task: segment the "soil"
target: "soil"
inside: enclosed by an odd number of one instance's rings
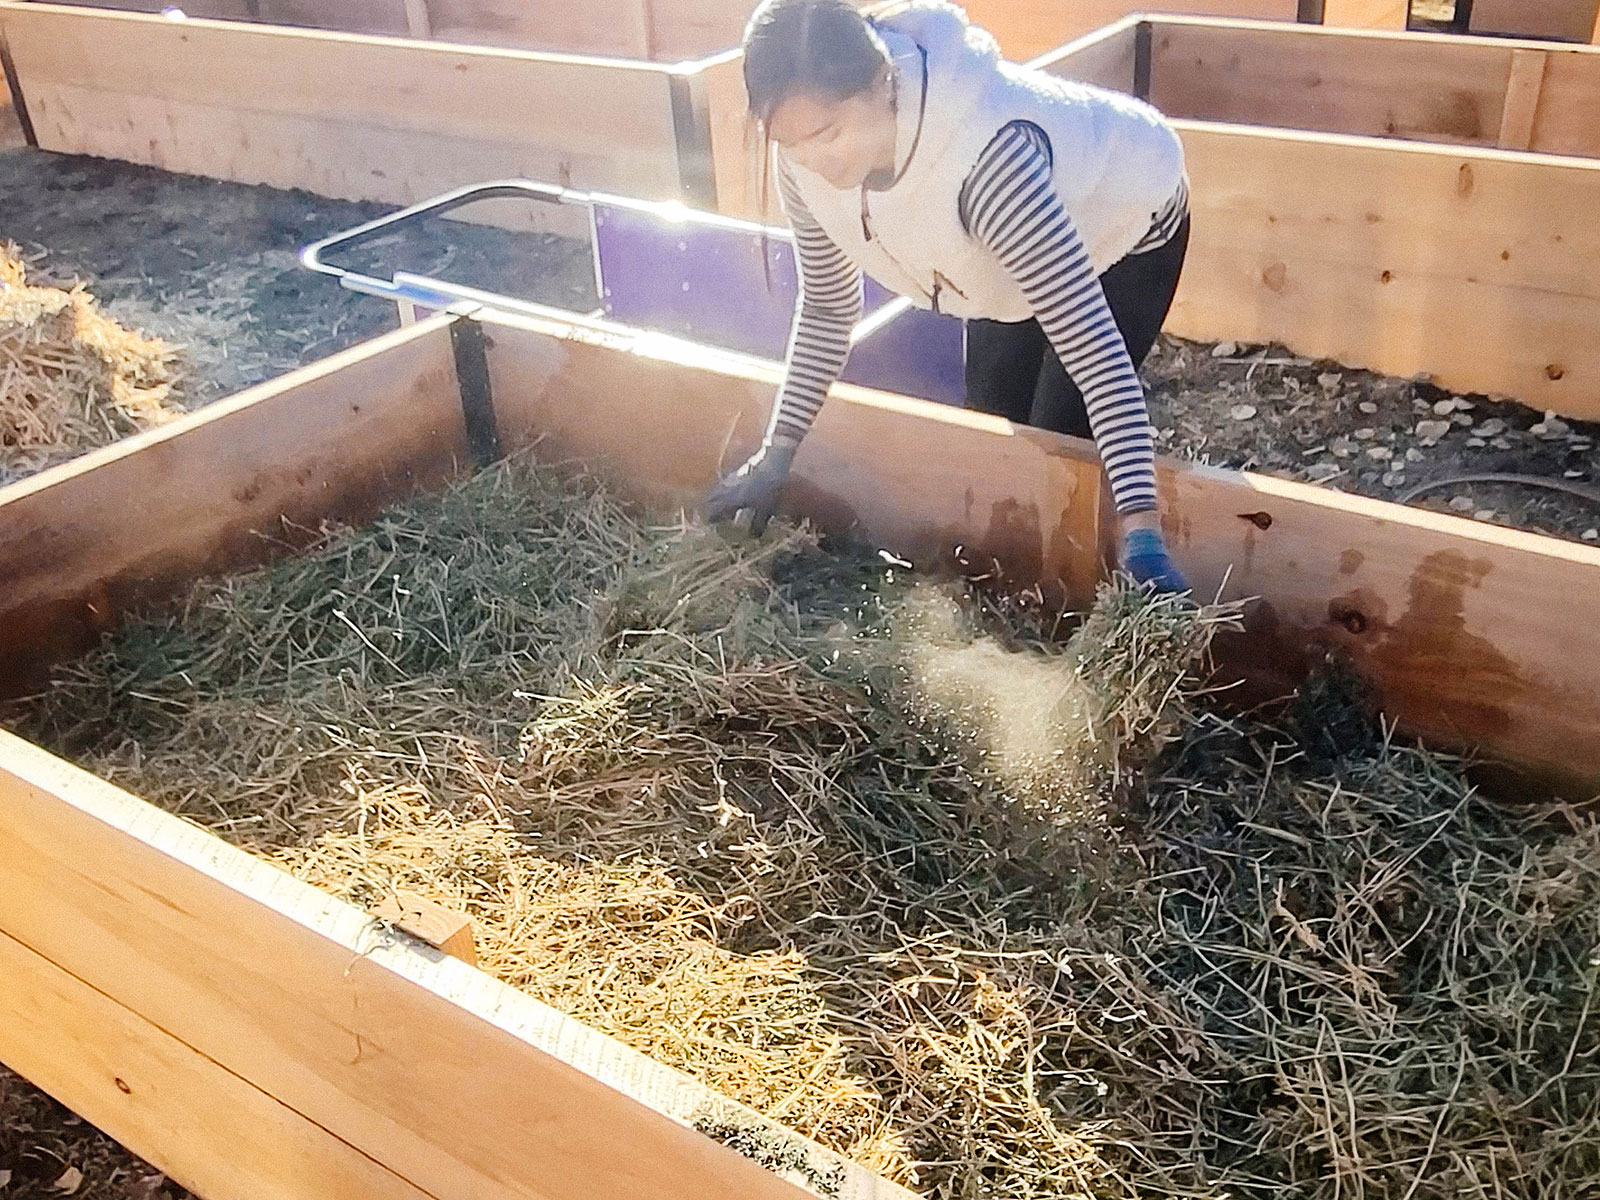
[[[1298,357],[1281,347],[1213,346],[1162,337],[1143,366],[1160,451],[1179,457],[1321,484],[1332,488],[1587,542],[1600,541],[1600,426],[1550,417],[1513,402],[1447,392],[1424,380],[1401,380]],[[1526,484],[1449,482],[1463,475],[1527,475],[1590,495]],[[1435,485],[1412,501],[1411,493],[1425,485]]]
[[[280,375],[397,326],[394,304],[348,291],[298,265],[301,245],[390,211],[391,206],[330,200],[302,192],[219,182],[106,160],[44,153],[26,148],[0,152],[0,237],[19,244],[45,282],[63,285],[80,278],[121,323],[180,344],[186,349],[186,377],[175,394],[178,402],[192,408]],[[436,219],[406,236],[392,236],[354,265],[409,269],[583,312],[596,307],[590,252],[585,242]]]
[[[0,150],[0,237],[17,242],[53,283],[83,278],[121,322],[186,346],[188,369],[178,399],[191,408],[275,377],[396,326],[392,304],[352,293],[301,269],[295,256],[301,244],[386,212],[385,206],[328,200],[300,192],[217,182],[119,163],[20,149]],[[1600,470],[1597,428],[1552,421],[1517,404],[1443,392],[1424,381],[1397,380],[1303,359],[1277,347],[1206,346],[1164,337],[1144,366],[1162,452],[1225,466],[1252,469],[1393,500],[1419,485],[1464,474],[1516,473],[1593,487]],[[11,1200],[73,1195],[92,1200],[182,1200],[189,1194],[66,1110],[0,1067],[0,1197]],[[369,265],[410,269],[579,311],[596,307],[590,251],[584,242],[451,221],[385,240]],[[1522,486],[1474,483],[1447,486],[1419,502],[1438,508],[1571,538],[1600,539],[1600,501]],[[0,147],[7,132],[0,110]]]
[[[191,1193],[168,1180],[161,1172],[0,1065],[0,1196],[7,1200],[61,1200],[66,1196],[95,1200],[194,1200]]]

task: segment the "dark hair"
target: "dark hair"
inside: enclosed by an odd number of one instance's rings
[[[743,71],[751,115],[765,126],[782,103],[798,93],[840,100],[868,91],[882,78],[889,61],[888,52],[871,21],[848,0],[766,0],[756,10],[747,25],[743,41],[744,56]]]

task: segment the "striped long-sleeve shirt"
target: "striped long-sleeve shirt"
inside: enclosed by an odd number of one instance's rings
[[[960,193],[960,216],[971,234],[992,251],[1017,282],[1065,369],[1084,395],[1089,420],[1119,511],[1129,513],[1156,507],[1153,442],[1143,388],[1079,234],[1054,189],[1049,142],[1041,130],[1028,122],[1015,122],[997,133],[967,178]],[[848,355],[850,331],[862,313],[861,272],[812,217],[789,174],[779,165],[779,194],[795,235],[801,282],[800,299],[790,345],[788,370],[773,413],[768,437],[777,442],[798,442],[809,428]],[[1183,220],[1188,197],[1180,190],[1133,252],[1143,252],[1165,244]]]

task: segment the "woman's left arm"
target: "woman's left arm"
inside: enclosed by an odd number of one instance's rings
[[[990,249],[1016,280],[1067,373],[1082,392],[1092,430],[1126,534],[1153,534],[1156,550],[1152,555],[1149,536],[1129,537],[1124,544],[1124,565],[1142,578],[1179,591],[1186,586],[1166,556],[1158,531],[1153,439],[1144,390],[1082,240],[1055,189],[1048,143],[1037,127],[1020,122],[1007,127],[990,143],[966,182],[961,197],[963,216],[972,235]]]

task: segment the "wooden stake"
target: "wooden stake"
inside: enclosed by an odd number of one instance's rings
[[[1532,145],[1534,126],[1549,54],[1541,50],[1518,49],[1513,52],[1509,73],[1506,96],[1497,144],[1501,149],[1526,150]]]
[[[370,910],[373,916],[391,923],[404,932],[470,965],[478,963],[472,920],[469,916],[414,892],[397,890]]]

